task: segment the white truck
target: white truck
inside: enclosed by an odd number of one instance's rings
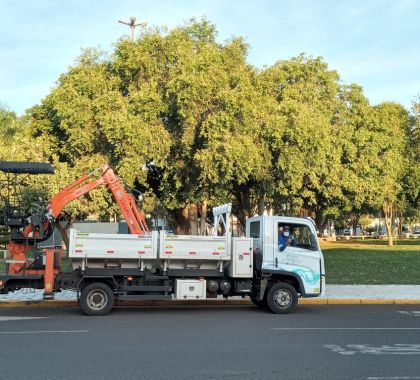
[[[276,216],[261,216],[249,218],[246,225],[246,237],[232,237],[230,225],[231,204],[213,208],[214,220],[214,236],[175,235],[157,230],[148,235],[82,233],[71,229],[69,255],[73,268],[73,272],[57,275],[55,289],[77,288],[82,310],[89,315],[106,315],[119,300],[199,299],[238,296],[249,296],[253,303],[262,307],[266,307],[274,313],[285,313],[294,309],[300,297],[319,297],[325,288],[325,274],[323,257],[316,234],[316,229],[311,219]],[[286,226],[294,236],[294,243],[281,251],[279,247],[279,231]]]
[[[5,223],[10,229],[10,240],[7,246],[5,274],[0,273],[0,293],[5,294],[24,288],[44,289],[44,299],[53,298],[55,293],[65,289],[73,289],[77,291],[79,301],[84,313],[91,315],[102,315],[108,313],[120,300],[197,299],[236,296],[249,296],[257,306],[267,306],[273,313],[284,313],[292,310],[296,305],[299,297],[315,297],[320,295],[325,287],[323,258],[316,235],[316,230],[312,221],[307,219],[272,216],[262,216],[247,219],[246,237],[232,237],[230,225],[231,204],[214,208],[214,236],[175,235],[149,230],[144,215],[138,207],[133,196],[109,165],[104,164],[95,170],[82,176],[55,194],[46,205],[31,214],[22,213],[5,198]],[[53,235],[54,227],[67,204],[104,185],[112,194],[127,224],[130,234],[94,234],[71,231],[69,253],[73,271],[62,272],[60,247],[39,245]],[[31,174],[54,174],[53,167],[48,163],[0,162],[0,170],[10,175]],[[19,183],[17,178],[9,185],[9,190]],[[287,228],[294,238],[285,239]]]

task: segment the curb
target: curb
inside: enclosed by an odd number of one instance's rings
[[[334,298],[336,299],[330,298],[332,299],[304,299],[299,301],[299,304],[303,304],[334,305],[346,305],[363,304],[367,305],[384,304],[420,304],[420,300],[418,299],[365,299],[367,298],[361,299],[346,299]]]
[[[213,306],[222,305],[226,306],[247,305],[253,305],[251,301],[246,299],[237,299],[235,300],[179,300],[157,301],[148,300],[146,301],[121,301],[116,304],[116,306]],[[408,304],[420,304],[420,299],[301,299],[298,304],[305,305],[351,305],[362,304],[366,305],[385,304],[397,304],[401,305]],[[0,308],[11,308],[34,307],[44,308],[65,307],[78,307],[77,301],[73,300],[68,301],[60,300],[42,300],[38,301],[0,301]]]

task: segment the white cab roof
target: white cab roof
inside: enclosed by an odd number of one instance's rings
[[[256,220],[262,220],[267,221],[272,223],[276,223],[281,222],[293,224],[303,224],[316,228],[315,224],[313,220],[308,218],[295,217],[279,216],[256,216],[254,217],[248,218],[247,223],[248,221],[250,222]]]

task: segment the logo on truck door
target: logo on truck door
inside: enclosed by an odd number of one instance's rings
[[[310,270],[296,269],[292,271],[299,275],[304,281],[310,285],[313,285],[317,283],[320,279],[320,274],[318,274]]]

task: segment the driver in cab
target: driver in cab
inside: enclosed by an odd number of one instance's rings
[[[291,246],[295,247],[296,245],[296,240],[292,234],[289,226],[279,226],[278,243],[280,252],[284,251],[285,250],[287,246]]]

